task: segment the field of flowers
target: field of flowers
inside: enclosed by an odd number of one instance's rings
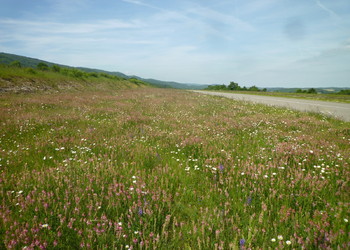
[[[0,248],[35,249],[91,248],[98,249],[200,249],[336,248],[345,249],[350,247],[349,223],[350,215],[349,165],[350,124],[322,116],[175,90],[144,88],[114,92],[93,92],[18,95],[8,94],[0,96]]]

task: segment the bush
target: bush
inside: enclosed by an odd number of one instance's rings
[[[113,78],[113,76],[106,73],[100,73],[100,76],[103,77],[111,79]]]
[[[346,95],[350,95],[350,89],[345,89],[347,90],[342,90],[337,93],[338,94]]]
[[[61,67],[60,67],[57,65],[53,65],[51,68],[52,71],[55,72],[60,72],[61,71]]]
[[[26,71],[31,74],[36,74],[37,72],[32,68],[27,68]]]
[[[49,69],[48,65],[42,62],[40,62],[39,64],[38,62],[37,69],[45,71],[49,70]]]
[[[260,89],[254,85],[254,86],[251,87],[247,90],[252,91],[260,91]]]
[[[66,68],[62,68],[60,73],[66,76],[68,76],[70,72],[70,70]]]
[[[82,78],[84,76],[84,72],[81,71],[76,69],[72,69],[71,71],[71,75],[74,77],[78,78]]]
[[[226,85],[222,84],[223,85],[210,85],[205,89],[208,90],[227,90],[227,89]]]
[[[312,94],[317,94],[317,91],[313,88],[309,88],[311,89],[308,89],[307,93]]]
[[[10,63],[10,66],[13,67],[21,68],[22,67],[21,62],[17,61],[14,61]]]

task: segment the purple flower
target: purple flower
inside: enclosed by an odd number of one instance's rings
[[[239,243],[241,247],[244,246],[245,242],[245,239],[240,239]]]
[[[139,208],[138,213],[141,217],[143,215],[143,211],[142,208]]]
[[[218,167],[220,172],[223,172],[224,171],[224,167],[221,163],[219,166],[220,167]]]
[[[249,206],[252,202],[252,197],[249,196],[247,199],[247,202],[246,202]]]

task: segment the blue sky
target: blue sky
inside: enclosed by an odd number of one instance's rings
[[[260,87],[350,87],[350,0],[175,0],[31,0],[0,0],[0,51],[32,57],[67,65],[90,67],[150,78],[188,83],[227,84],[232,80],[246,86],[256,85]]]

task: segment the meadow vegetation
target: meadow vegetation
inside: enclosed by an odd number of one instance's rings
[[[88,90],[92,91],[103,90],[115,90],[129,88],[146,87],[150,85],[137,79],[132,81],[120,77],[104,73],[90,72],[85,72],[75,68],[66,68],[55,65],[49,66],[44,63],[39,63],[35,68],[29,67],[22,67],[20,61],[13,61],[10,65],[0,64],[0,92],[22,93],[39,92],[48,92],[75,91],[84,91]]]
[[[175,90],[147,88],[114,91],[19,94],[0,94],[0,244],[0,248],[33,249],[41,248],[54,249],[78,248],[155,249],[265,249],[272,248],[315,249],[324,248],[345,249],[349,247],[349,199],[349,162],[350,124],[317,114],[303,113],[286,109],[246,103],[228,99]]]

